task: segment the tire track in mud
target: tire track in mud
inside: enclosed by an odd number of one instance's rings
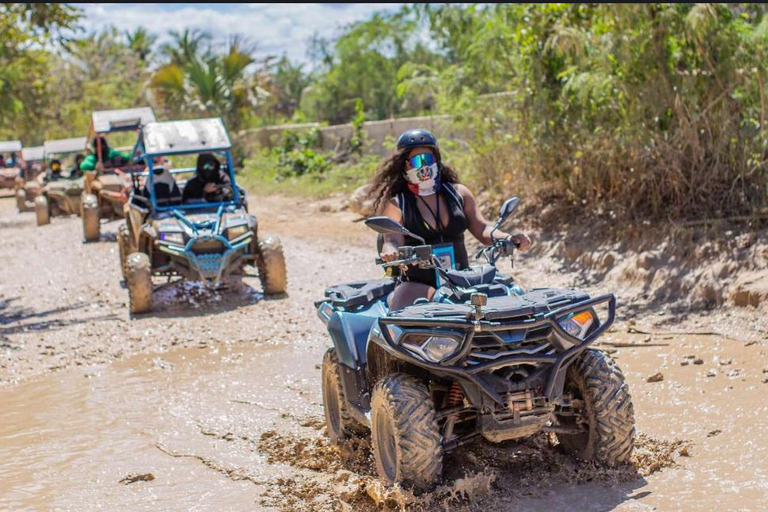
[[[239,440],[247,442],[250,448],[266,455],[268,464],[290,465],[294,470],[292,476],[254,482],[269,485],[259,504],[287,510],[323,511],[328,510],[440,510],[450,507],[457,510],[498,510],[516,506],[515,499],[545,497],[554,486],[583,484],[587,482],[614,485],[634,482],[666,468],[677,467],[679,457],[689,457],[691,444],[683,440],[664,441],[642,434],[638,436],[637,445],[630,464],[613,468],[590,462],[577,460],[559,451],[551,436],[543,435],[522,442],[493,446],[477,442],[447,457],[445,483],[426,493],[415,492],[397,485],[389,486],[376,478],[369,439],[355,438],[341,444],[334,444],[323,434],[323,420],[317,416],[297,421],[305,429],[297,433],[286,433],[273,429],[263,432],[257,440],[230,432],[220,433],[199,424],[201,434],[227,441]],[[212,469],[221,471],[221,467],[199,456],[183,455],[196,458]],[[234,479],[241,479],[242,471],[229,469],[225,472]]]

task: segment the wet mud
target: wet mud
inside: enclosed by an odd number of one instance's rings
[[[682,319],[655,312],[621,319],[599,344],[621,365],[632,392],[639,435],[631,465],[611,469],[565,456],[551,437],[543,435],[518,443],[468,445],[446,458],[446,482],[428,494],[384,485],[375,476],[368,441],[363,437],[335,447],[324,434],[319,367],[328,340],[311,304],[328,284],[379,275],[371,256],[372,236],[347,212],[321,214],[285,198],[261,199],[252,206],[260,218],[260,230],[281,234],[288,258],[289,294],[276,298],[263,297],[258,280],[249,277],[212,292],[192,283],[160,290],[155,312],[131,319],[126,312],[127,293],[120,284],[117,249],[114,243],[81,244],[79,219],[54,219],[52,225],[37,229],[32,218],[1,205],[0,347],[0,509],[119,510],[649,510],[763,509],[768,499],[768,436],[763,435],[768,408],[768,345],[761,317],[728,310]],[[560,286],[571,284],[554,262],[520,258],[514,268],[526,287],[541,281]],[[108,223],[103,231],[115,231],[117,223]]]

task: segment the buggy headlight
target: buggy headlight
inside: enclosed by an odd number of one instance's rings
[[[455,338],[439,336],[420,336],[416,337],[412,337],[403,343],[402,346],[419,357],[429,362],[438,363],[455,354],[461,345],[461,341]]]
[[[242,236],[248,232],[248,228],[245,224],[227,229],[227,238],[231,241],[236,239]]]
[[[558,320],[558,324],[569,334],[579,339],[584,339],[592,326],[597,322],[597,320],[594,314],[590,309],[576,314],[570,314]]]
[[[184,237],[183,233],[177,232],[164,232],[160,234],[160,240],[167,242],[171,244],[183,246],[185,244]]]

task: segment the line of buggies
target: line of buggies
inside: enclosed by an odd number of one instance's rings
[[[274,236],[259,236],[257,218],[249,213],[245,191],[237,185],[229,135],[221,118],[158,122],[151,108],[140,108],[93,112],[86,137],[47,141],[40,147],[22,148],[18,140],[0,144],[0,152],[21,153],[23,158],[16,168],[1,166],[13,178],[0,184],[15,189],[19,212],[35,210],[38,225],[48,224],[55,216],[76,215],[81,216],[84,242],[100,241],[102,220],[124,219],[117,232],[121,270],[129,293],[129,308],[133,315],[151,310],[153,293],[161,286],[182,279],[202,281],[207,286],[217,286],[229,278],[245,274],[248,266],[256,270],[265,294],[280,294],[286,291],[287,282],[285,261],[280,240]],[[129,153],[111,148],[106,137],[113,134],[136,138]],[[184,164],[173,169],[171,158]],[[162,278],[166,283],[156,284]]]

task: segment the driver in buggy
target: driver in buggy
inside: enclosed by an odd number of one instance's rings
[[[79,167],[79,171],[88,171],[103,170],[104,164],[107,167],[113,167],[127,164],[129,160],[130,156],[110,147],[109,146],[105,137],[98,136],[93,139],[92,144],[93,152],[86,156],[83,160]],[[103,163],[98,163],[99,146],[100,146]]]
[[[57,159],[52,159],[50,163],[49,169],[46,173],[44,178],[45,182],[57,181],[63,178],[61,174],[62,169],[61,162]]]
[[[206,202],[210,203],[221,202],[230,200],[234,197],[231,183],[229,177],[225,172],[221,170],[221,165],[218,159],[211,153],[202,153],[198,155],[196,166],[196,175],[186,183],[183,193],[182,203],[193,203]]]
[[[7,158],[0,155],[0,167],[11,168],[18,167],[19,163],[17,156],[15,152],[10,152]]]
[[[399,223],[411,232],[424,238],[426,243],[440,250],[447,265],[458,270],[469,268],[469,259],[464,242],[464,234],[467,230],[484,245],[492,245],[491,235],[493,224],[485,219],[472,192],[460,183],[456,170],[442,162],[436,138],[431,132],[421,129],[405,131],[398,139],[396,151],[382,162],[374,178],[371,193],[376,199],[374,209]],[[409,267],[401,273],[397,286],[390,296],[392,311],[412,304],[419,298],[432,299],[438,287],[435,270]],[[399,235],[386,235],[379,255],[384,262],[398,260],[398,247],[420,245],[418,241]],[[531,239],[523,233],[511,235],[498,230],[494,234],[494,238],[511,240],[522,251],[531,246]]]
[[[78,153],[75,157],[74,166],[70,171],[69,178],[74,179],[79,178],[83,176],[83,174],[80,168],[85,158],[85,155]]]

